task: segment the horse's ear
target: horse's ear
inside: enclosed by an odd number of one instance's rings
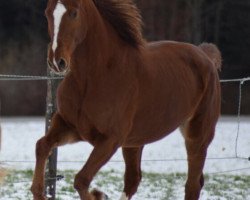
[[[47,4],[51,4],[53,0],[48,0],[47,3]]]

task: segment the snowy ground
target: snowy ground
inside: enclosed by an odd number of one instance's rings
[[[35,142],[44,134],[45,122],[44,118],[4,118],[1,120],[2,130],[2,150],[0,154],[0,161],[9,161],[5,164],[9,167],[16,169],[33,169],[35,157],[34,156]],[[186,154],[184,145],[184,141],[178,129],[176,131],[164,139],[160,141],[146,146],[143,153],[143,160],[156,160],[154,161],[143,161],[142,165],[142,169],[147,172],[162,172],[166,173],[177,172],[186,172],[187,169],[185,160],[178,161],[178,159],[186,158]],[[237,119],[230,117],[222,117],[217,125],[216,136],[212,144],[209,148],[208,154],[208,158],[220,158],[235,157],[235,150],[237,131]],[[81,168],[93,148],[86,143],[77,143],[79,144],[70,145],[59,148],[58,167],[60,169],[72,169],[76,170]],[[250,168],[250,161],[239,159],[208,159],[206,162],[205,173],[211,173],[246,168]],[[248,158],[250,155],[250,118],[242,117],[241,119],[237,150],[238,156]],[[119,150],[113,157],[109,163],[103,168],[107,170],[112,169],[123,171],[124,166],[123,162],[116,162],[122,160],[121,151]],[[232,173],[237,173],[250,174],[250,170],[243,170],[241,171]],[[171,161],[161,161],[169,159]],[[69,161],[77,161],[75,162],[67,162]]]

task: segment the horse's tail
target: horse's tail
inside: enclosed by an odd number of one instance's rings
[[[203,50],[202,51],[206,53],[206,54],[212,61],[217,69],[219,70],[221,69],[222,61],[221,53],[217,46],[211,43],[203,43],[199,45],[199,48]]]

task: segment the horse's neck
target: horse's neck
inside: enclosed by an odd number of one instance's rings
[[[74,54],[76,64],[75,68],[76,74],[79,78],[84,77],[90,73],[94,76],[98,76],[99,74],[103,74],[103,70],[107,70],[107,66],[110,62],[110,59],[116,59],[116,55],[119,55],[119,51],[125,51],[125,47],[121,48],[121,40],[110,24],[103,19],[96,9],[92,14],[90,19],[92,23],[89,27],[88,32],[84,41],[79,46]]]

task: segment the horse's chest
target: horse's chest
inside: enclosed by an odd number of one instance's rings
[[[57,109],[61,116],[63,116],[64,119],[69,122],[73,125],[75,125],[77,121],[81,104],[81,97],[79,89],[73,84],[69,84],[64,82],[59,86],[58,90],[57,101]]]

